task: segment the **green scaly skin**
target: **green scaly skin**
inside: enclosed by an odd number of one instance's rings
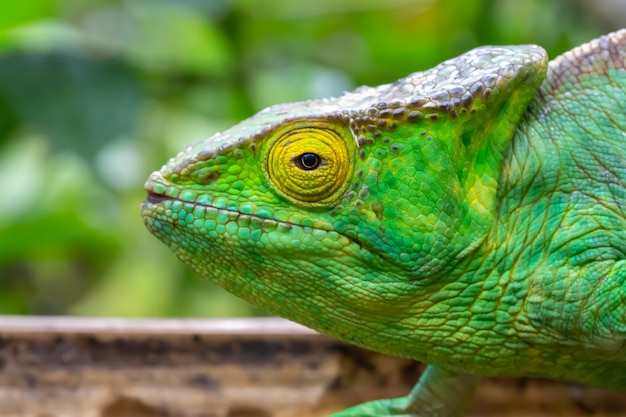
[[[537,376],[626,390],[626,131],[626,31],[619,31],[577,48],[548,63],[545,52],[537,46],[483,47],[388,85],[363,87],[341,97],[274,106],[209,139],[191,145],[148,178],[142,215],[147,228],[199,273],[253,304],[327,334],[371,349],[427,362],[429,369],[407,398],[369,402],[338,414],[342,416],[456,416],[463,415],[481,375]]]

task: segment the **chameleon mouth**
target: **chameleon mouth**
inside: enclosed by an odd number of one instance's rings
[[[159,171],[155,171],[150,176],[144,185],[144,190],[146,191],[147,195],[146,199],[142,202],[142,208],[145,208],[150,205],[158,205],[167,200],[176,200],[177,198],[166,195],[169,189],[168,185]]]
[[[300,229],[315,229],[328,233],[335,233],[345,239],[353,245],[362,250],[374,255],[378,258],[386,258],[369,250],[358,240],[343,233],[340,233],[335,230],[332,224],[319,223],[314,226],[307,227],[301,224],[277,219],[270,217],[261,216],[255,213],[245,213],[238,210],[226,207],[219,207],[212,204],[208,204],[198,201],[190,201],[184,198],[180,198],[182,190],[165,180],[160,172],[156,171],[149,178],[144,186],[147,196],[142,205],[142,210],[145,217],[154,217],[155,213],[154,208],[159,207],[163,208],[168,202],[174,203],[176,202],[194,207],[201,207],[208,210],[232,216],[232,220],[238,221],[245,218],[254,219],[271,228],[278,226],[289,229],[295,228]],[[172,227],[179,228],[180,226],[175,222],[170,221]]]
[[[171,198],[167,197],[163,195],[157,194],[150,190],[147,190],[147,196],[143,203],[144,206],[148,204],[152,204],[154,205],[159,204],[166,200],[174,200]]]
[[[153,208],[162,207],[168,202],[172,203],[177,202],[187,206],[200,207],[210,211],[221,213],[239,218],[244,218],[255,219],[263,223],[270,224],[281,225],[288,228],[305,228],[302,224],[295,223],[264,216],[256,213],[248,213],[229,207],[222,207],[209,203],[184,198],[180,198],[183,190],[165,180],[160,172],[156,170],[149,178],[144,186],[147,196],[142,204],[142,211],[150,215]],[[332,225],[326,224],[318,224],[313,228],[327,232],[334,232]],[[353,239],[347,238],[351,241]]]

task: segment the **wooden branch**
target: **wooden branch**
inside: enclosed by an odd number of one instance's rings
[[[277,319],[197,320],[143,320],[40,317],[0,317],[0,416],[5,417],[166,417],[294,417],[325,416],[334,411],[371,399],[404,395],[418,379],[423,366],[413,361],[386,356],[342,343],[285,320]],[[626,394],[541,380],[486,379],[481,385],[470,416],[546,416],[555,415],[578,416],[626,416]]]

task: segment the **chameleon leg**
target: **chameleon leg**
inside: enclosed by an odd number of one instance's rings
[[[469,405],[479,381],[479,376],[452,372],[430,365],[411,392],[406,397],[373,401],[358,405],[333,415],[332,417],[454,417],[462,416]]]

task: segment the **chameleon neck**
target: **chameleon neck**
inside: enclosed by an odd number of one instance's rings
[[[625,271],[626,233],[622,226],[625,213],[621,203],[626,200],[626,189],[619,179],[626,169],[626,142],[617,140],[626,129],[626,119],[616,119],[603,107],[589,106],[578,112],[564,101],[553,99],[560,94],[543,86],[523,118],[503,159],[493,222],[485,233],[477,237],[474,245],[460,254],[452,269],[429,279],[426,288],[415,289],[415,294],[425,294],[414,300],[413,315],[400,323],[414,344],[395,354],[405,355],[419,345],[420,359],[452,369],[486,374],[515,375],[546,375],[546,369],[551,369],[551,377],[575,380],[601,386],[626,386],[626,376],[619,375],[607,380],[611,367],[620,368],[626,359],[626,276]],[[619,95],[593,90],[593,75],[579,81],[586,94],[612,98],[609,107],[621,108],[626,100],[619,92],[626,90],[626,78],[616,72],[610,89]]]

